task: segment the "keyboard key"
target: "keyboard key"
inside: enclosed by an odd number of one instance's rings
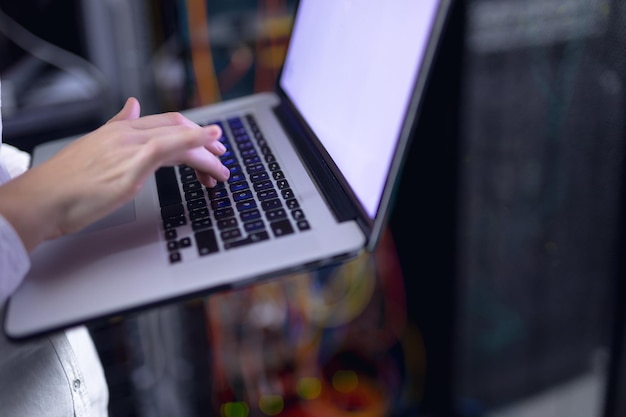
[[[221,220],[218,221],[217,225],[220,230],[228,229],[233,228],[238,226],[238,222],[236,218],[234,217],[233,217]]]
[[[240,213],[240,218],[243,223],[248,222],[253,220],[260,219],[261,217],[260,211],[258,209],[255,209],[246,211]]]
[[[234,123],[230,124],[232,133],[235,136],[239,136],[246,135],[247,137],[247,132],[243,125],[244,124],[240,121],[236,122],[238,123]]]
[[[286,235],[295,233],[294,232],[294,230],[289,221],[289,220],[284,219],[286,220],[282,220],[271,223],[270,225],[273,232],[276,237],[280,237]]]
[[[242,158],[244,158],[256,155],[258,154],[254,148],[249,148],[251,149],[242,150],[241,153]]]
[[[189,211],[196,210],[194,209],[202,208],[207,206],[206,200],[203,197],[202,199],[198,199],[192,200],[187,202],[187,207]]]
[[[181,261],[182,259],[182,257],[180,253],[178,252],[171,252],[169,255],[169,260],[171,264],[176,263]]]
[[[268,169],[271,171],[276,171],[280,170],[280,165],[276,162],[272,162],[268,164]]]
[[[265,211],[276,209],[282,207],[282,203],[280,199],[276,198],[275,199],[267,200],[262,202],[261,205],[262,209]]]
[[[285,189],[281,190],[281,192],[283,199],[288,200],[293,198],[294,196],[292,189],[288,188],[289,189]]]
[[[260,231],[251,234],[246,238],[239,240],[228,242],[224,244],[225,249],[230,249],[239,247],[265,240],[269,240],[269,234],[265,231]]]
[[[298,229],[301,231],[308,230],[310,229],[310,226],[307,220],[301,220],[297,222]]]
[[[257,204],[255,200],[250,199],[250,200],[241,201],[236,203],[236,207],[239,212],[241,212],[257,208]]]
[[[210,189],[208,192],[209,199],[213,200],[223,198],[228,196],[228,191],[224,188],[220,189]]]
[[[201,188],[199,190],[191,191],[185,193],[185,200],[187,201],[200,198],[204,198],[204,194]]]
[[[305,218],[303,211],[301,209],[297,209],[292,211],[292,217],[297,221]]]
[[[161,215],[163,220],[170,218],[178,217],[183,216],[185,212],[184,210],[184,206],[181,204],[175,204],[171,205],[165,206],[161,208]]]
[[[236,202],[253,198],[253,196],[252,191],[248,189],[249,190],[240,191],[233,194],[233,200]]]
[[[178,242],[180,248],[186,248],[191,246],[192,244],[191,239],[188,237],[184,237]]]
[[[193,168],[187,165],[181,164],[183,165],[179,165],[179,172],[181,175],[190,173],[194,173],[195,171]]]
[[[172,229],[174,228],[183,226],[187,224],[187,218],[183,216],[178,216],[180,217],[176,217],[165,219],[164,218],[163,224],[163,228],[166,229]]]
[[[299,202],[294,198],[286,200],[286,204],[288,209],[292,210],[300,207]]]
[[[266,190],[274,187],[271,181],[269,180],[265,180],[267,181],[260,181],[256,183],[253,184],[253,186],[254,190],[258,192],[259,191]]]
[[[196,209],[189,212],[189,216],[191,220],[195,220],[202,219],[208,217],[209,217],[209,212],[208,208],[204,207],[202,208]]]
[[[285,179],[277,181],[277,187],[281,190],[288,188],[290,188],[290,186],[287,180]]]
[[[268,180],[269,178],[269,176],[267,172],[262,172],[258,173],[255,173],[249,176],[252,183],[255,183],[261,181]]]
[[[282,219],[287,217],[287,213],[284,209],[280,208],[281,209],[267,211],[265,214],[268,221],[271,222]]]
[[[243,157],[243,152],[247,150],[254,149],[254,145],[250,142],[243,142],[237,144],[237,148],[239,149]]]
[[[246,178],[244,174],[240,172],[240,173],[235,174],[231,174],[231,175],[228,180],[228,181],[230,184],[238,182],[244,181]]]
[[[229,208],[225,208],[217,210],[214,213],[216,219],[219,220],[224,218],[231,217],[235,215],[234,211],[232,207],[227,207]]]
[[[166,229],[164,235],[166,240],[173,240],[177,239],[178,234],[176,229]]]
[[[212,227],[212,222],[210,218],[204,218],[202,219],[194,220],[192,223],[192,230],[195,231],[206,229]]]
[[[232,206],[231,200],[228,198],[222,198],[220,199],[212,200],[211,203],[211,207],[215,210],[221,209]]]
[[[235,142],[239,143],[250,142],[250,138],[244,130],[243,132],[235,133]]]
[[[228,167],[231,176],[233,175],[240,174],[242,171],[241,167],[238,163],[234,165]]]
[[[214,230],[212,229],[207,229],[195,233],[194,235],[196,242],[197,249],[200,256],[204,256],[210,254],[218,252],[218,246]]]
[[[221,160],[222,164],[228,167],[238,164],[238,160],[234,157],[231,154],[231,156],[226,158],[222,157]]]
[[[180,177],[181,181],[183,184],[186,183],[197,181],[197,176],[194,170],[191,172],[181,173]]]
[[[161,167],[155,173],[155,177],[160,205],[161,207],[183,202],[182,200],[178,184],[178,181],[174,167]]]
[[[200,182],[196,180],[196,181],[191,182],[183,183],[183,190],[184,192],[188,192],[202,189],[202,186]]]
[[[254,156],[250,157],[244,158],[243,163],[244,161],[244,165],[248,166],[249,165],[256,164],[261,162],[260,158],[257,156]]]
[[[221,237],[223,241],[227,241],[235,239],[241,238],[242,235],[240,230],[237,228],[235,229],[231,229],[223,231],[220,236]]]
[[[246,169],[249,175],[250,174],[264,172],[265,172],[265,168],[263,164],[255,164],[257,165],[252,165],[248,167]]]
[[[254,221],[248,222],[244,224],[244,228],[247,232],[251,232],[263,229],[265,228],[265,224],[264,224],[263,220],[256,220]]]
[[[278,195],[275,189],[270,189],[268,190],[262,191],[257,193],[257,198],[262,201],[274,198],[276,198]]]
[[[235,193],[236,192],[244,190],[249,189],[249,185],[247,181],[242,181],[240,182],[231,184],[230,187],[231,192]]]

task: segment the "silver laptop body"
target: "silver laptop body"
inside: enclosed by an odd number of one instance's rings
[[[429,71],[450,5],[448,0],[398,0],[381,7],[378,2],[368,1],[303,0],[299,2],[290,45],[275,93],[261,93],[183,112],[186,116],[200,124],[220,122],[256,202],[232,200],[236,196],[248,196],[247,190],[231,189],[231,182],[222,185],[232,204],[222,208],[207,188],[194,191],[204,199],[209,215],[192,219],[191,214],[203,209],[197,198],[187,201],[183,167],[173,167],[184,210],[182,223],[169,224],[171,217],[164,217],[158,177],[151,178],[133,201],[106,218],[79,233],[42,244],[32,254],[32,269],[6,306],[4,330],[9,338],[22,339],[61,329],[215,291],[247,285],[257,280],[343,261],[375,247],[383,229]],[[244,152],[252,147],[256,152],[255,167],[263,166],[267,174],[263,184],[273,186],[271,207],[256,199],[256,194],[267,195],[250,180],[249,166],[240,162],[255,153]],[[33,153],[33,165],[45,161],[74,138],[39,145]],[[239,150],[237,139],[246,135],[252,139],[253,145]],[[232,207],[232,218],[217,219],[218,210]],[[250,214],[249,204],[256,204],[255,219],[247,221],[242,213]],[[265,145],[271,150],[271,159],[265,160]]]

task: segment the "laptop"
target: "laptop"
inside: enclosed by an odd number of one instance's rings
[[[32,254],[32,267],[25,280],[6,304],[4,330],[9,339],[19,340],[184,299],[246,285],[275,276],[341,262],[375,249],[386,223],[394,191],[435,54],[452,0],[395,0],[384,4],[371,0],[300,0],[296,8],[290,41],[275,91],[255,94],[182,112],[198,124],[219,123],[225,135],[220,139],[229,150],[221,159],[231,170],[231,179],[210,190],[200,185],[189,166],[160,168],[132,201],[109,216],[78,233],[42,244]],[[33,152],[33,164],[41,164],[74,138],[40,144]]]

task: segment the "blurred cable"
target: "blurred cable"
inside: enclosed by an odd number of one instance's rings
[[[203,0],[186,0],[187,25],[192,58],[192,62],[196,84],[196,93],[198,102],[192,104],[199,105],[205,105],[221,101],[221,95],[219,86],[217,80],[211,48],[211,42],[209,37],[207,3]]]
[[[93,95],[104,94],[108,91],[108,83],[106,78],[100,70],[89,61],[77,55],[59,47],[35,35],[12,18],[0,8],[0,31],[6,38],[14,43],[32,56],[42,61],[73,75],[84,83],[89,89],[93,89],[94,83],[85,80],[85,74],[90,75],[98,87],[94,91],[90,91]]]

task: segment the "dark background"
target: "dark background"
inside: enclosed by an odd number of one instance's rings
[[[623,219],[626,4],[617,0],[469,0],[456,3],[433,74],[390,222],[391,242],[372,267],[383,297],[373,296],[363,313],[341,327],[325,328],[316,361],[321,372],[348,362],[383,384],[398,381],[396,396],[388,393],[383,415],[481,416],[514,415],[622,416],[623,363],[619,354],[623,348]],[[36,143],[92,129],[107,119],[129,94],[140,97],[146,112],[182,109],[207,102],[199,93],[193,68],[195,45],[183,11],[188,2],[129,1],[124,9],[104,1],[91,12],[85,2],[50,0],[12,2],[0,0],[0,8],[37,36],[85,60],[69,58],[48,62],[25,50],[20,31],[0,34],[0,75],[2,79],[5,141],[29,151]],[[209,313],[217,305],[238,318],[237,303],[293,287],[294,277],[282,277],[239,293],[214,296],[153,310],[91,327],[111,384],[111,416],[168,415],[218,415],[220,400],[251,396],[242,375],[244,352],[230,374],[237,381],[219,386],[211,357],[225,347],[216,340],[229,335],[243,343],[260,332],[244,322]],[[220,100],[271,88],[294,1],[206,2],[212,56]],[[380,349],[351,346],[344,338],[381,331],[369,318],[376,310],[385,326],[407,317],[401,336]],[[280,358],[282,375],[293,373],[294,363],[283,359],[301,345],[264,329],[263,345],[268,347],[261,366],[267,369]],[[308,288],[333,288],[351,274],[340,268],[307,275]],[[391,302],[381,289],[401,276],[404,316],[379,312]],[[190,374],[171,371],[183,362],[198,368]],[[277,29],[270,36],[260,23],[269,22]],[[303,416],[303,410],[285,407],[284,412]],[[388,271],[397,263],[402,273]]]

